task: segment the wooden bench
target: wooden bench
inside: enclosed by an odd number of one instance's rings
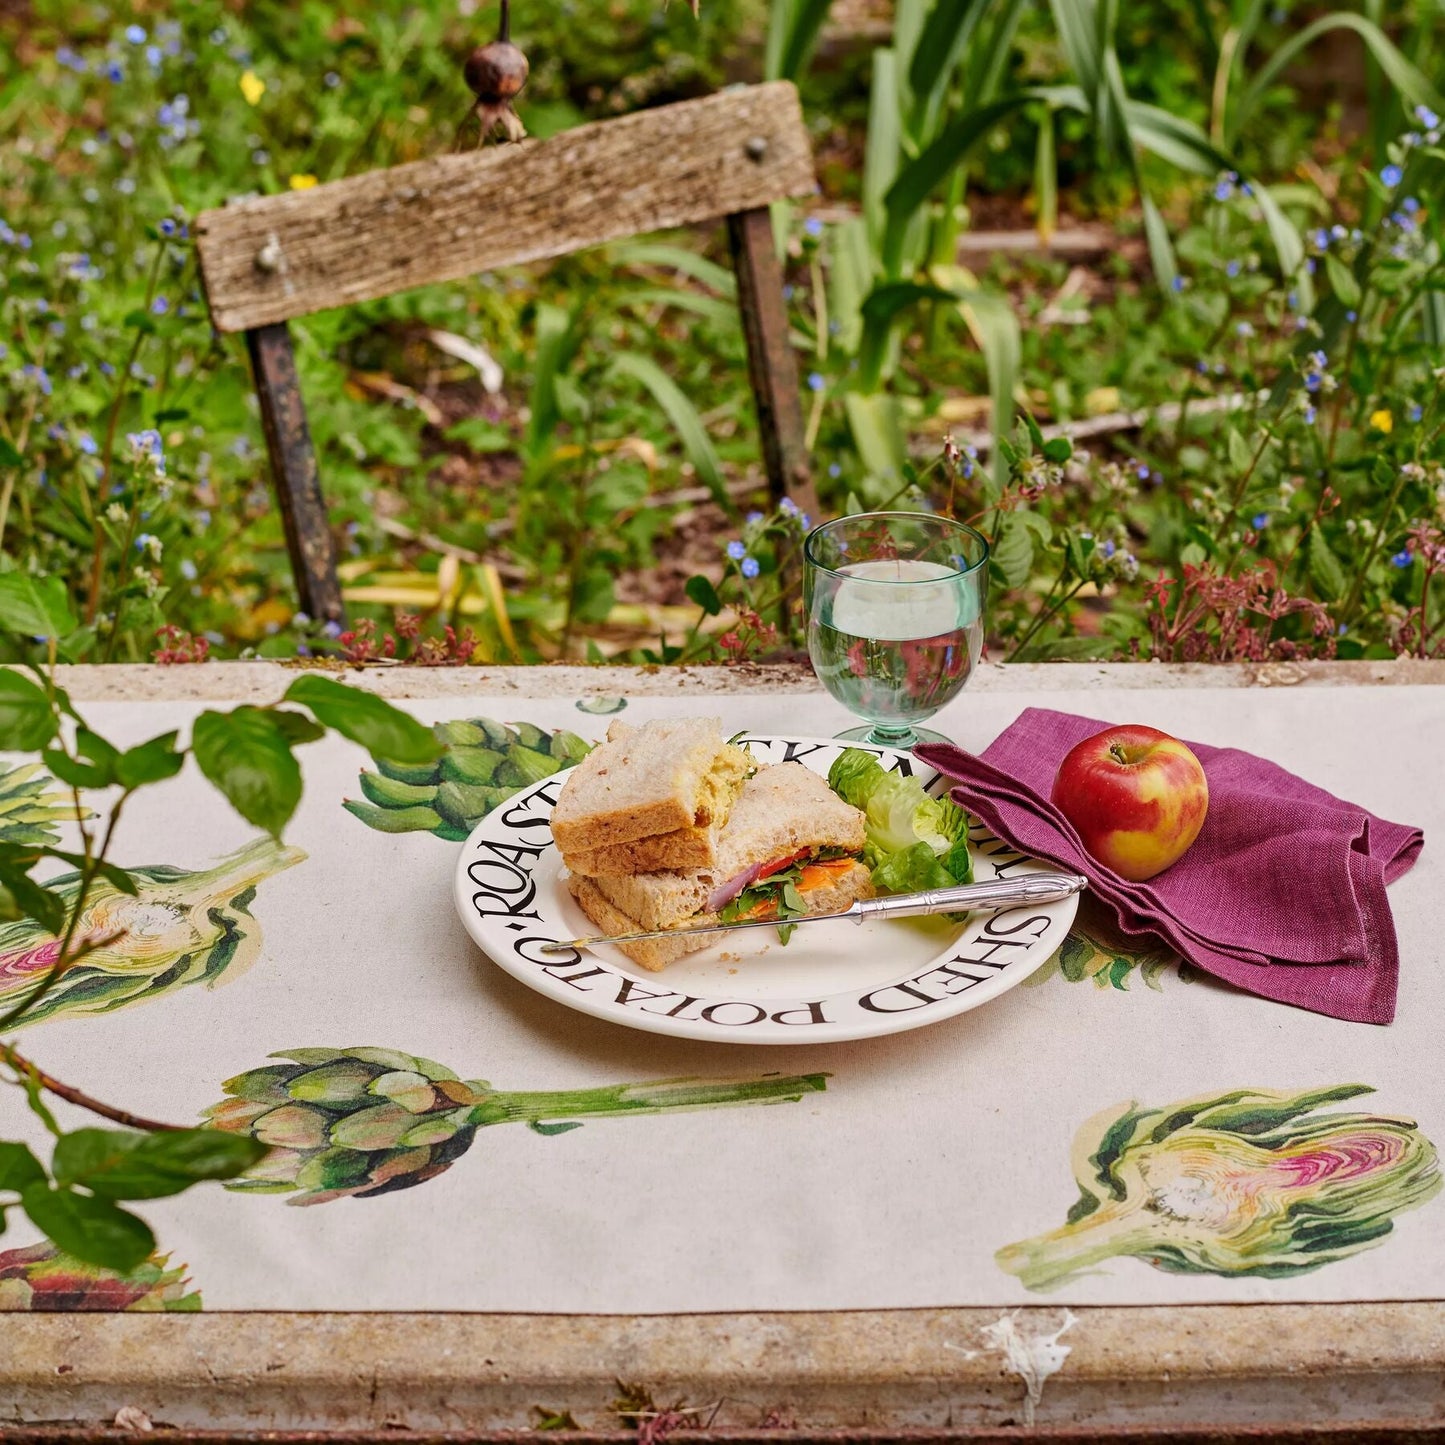
[[[239,201],[196,218],[200,266],[214,324],[221,333],[246,333],[277,494],[302,608],[317,619],[340,619],[344,607],[316,458],[312,447],[287,323],[298,316],[490,270],[568,254],[609,240],[725,218],[734,262],[766,471],[774,498],[790,497],[806,510],[816,510],[803,438],[801,406],[768,205],[815,191],[812,155],[796,90],[789,82],[733,90],[574,129],[549,140],[437,157],[285,194]]]

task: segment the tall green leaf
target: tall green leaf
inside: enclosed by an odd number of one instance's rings
[[[955,268],[938,268],[933,273],[936,279],[943,281],[957,302],[961,315],[984,356],[988,375],[991,404],[991,426],[995,443],[990,454],[990,474],[995,495],[1003,490],[1008,474],[1007,459],[998,443],[1012,428],[1015,414],[1014,396],[1021,366],[1022,341],[1018,319],[1006,297],[980,288],[967,274]]]
[[[1160,287],[1167,291],[1172,289],[1178,274],[1173,246],[1167,225],[1150,195],[1141,192],[1140,200],[1146,239],[1156,280]]]
[[[916,140],[932,134],[946,98],[953,75],[959,67],[988,4],[988,0],[936,0],[925,21],[912,52],[908,70],[908,86],[914,103],[910,130]]]
[[[837,326],[836,335],[830,339],[830,348],[834,342],[845,355],[856,355],[862,340],[863,326],[862,308],[873,287],[873,261],[866,224],[861,218],[851,218],[832,227],[828,231],[831,262],[828,272],[830,320]]]
[[[538,304],[536,315],[536,361],[529,403],[531,412],[526,439],[526,449],[529,459],[536,461],[550,444],[561,416],[558,400],[558,380],[564,375],[576,352],[579,340],[572,313],[548,303]]]
[[[620,266],[654,267],[679,272],[716,292],[720,296],[731,299],[736,297],[736,277],[727,268],[683,246],[652,242],[632,241],[613,245],[610,249],[611,258]]]
[[[1064,104],[1077,99],[1077,93],[1063,89],[1031,88],[1019,91],[989,105],[967,111],[948,124],[920,154],[899,170],[884,196],[885,221],[882,250],[885,274],[896,277],[900,272],[909,225],[936,187],[957,167],[965,162],[974,148],[1001,121],[1032,102],[1041,100]]]
[[[974,105],[988,104],[996,99],[1011,63],[1015,37],[1026,11],[1031,8],[1032,0],[1004,0],[991,6],[980,29],[977,41],[969,46],[961,70],[963,92]]]
[[[698,477],[720,507],[730,514],[736,514],[736,505],[728,494],[720,460],[700,416],[693,404],[672,379],[651,359],[638,353],[624,352],[613,358],[611,368],[616,375],[629,377],[642,384],[669,418]]]
[[[873,55],[871,91],[862,183],[862,209],[872,243],[877,249],[887,230],[891,236],[891,208],[885,203],[898,172],[902,151],[901,125],[898,105],[897,58],[893,49],[879,48]],[[894,269],[889,263],[889,251],[884,247],[885,269],[894,275]]]
[[[1413,105],[1426,105],[1437,111],[1445,110],[1445,101],[1426,76],[1410,63],[1378,26],[1362,16],[1348,11],[1340,11],[1322,17],[1278,46],[1241,94],[1229,113],[1224,134],[1227,142],[1232,145],[1269,89],[1303,51],[1332,30],[1348,30],[1359,36],[1394,89]]]
[[[870,476],[883,482],[890,493],[902,483],[907,461],[907,439],[898,398],[885,394],[847,393],[845,397],[845,411],[853,439],[864,468]]]
[[[799,80],[808,67],[831,8],[831,0],[771,0],[764,53],[764,79],[769,80]]]
[[[1232,158],[1213,144],[1199,127],[1186,119],[1157,107],[1136,101],[1128,101],[1126,111],[1132,135],[1144,148],[1179,167],[1204,176],[1240,168]],[[1283,276],[1290,277],[1298,270],[1305,254],[1297,227],[1289,221],[1274,194],[1256,181],[1251,187],[1274,246],[1278,265]]]
[[[1034,185],[1037,209],[1036,216],[1037,229],[1042,242],[1047,245],[1057,227],[1058,206],[1057,167],[1054,114],[1052,109],[1045,108],[1040,124],[1036,143]]]

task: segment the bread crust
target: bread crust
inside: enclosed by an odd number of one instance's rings
[[[614,721],[606,740],[569,771],[551,818],[553,839],[562,854],[587,853],[661,835],[724,824],[738,783],[752,763],[748,754],[723,742],[721,720],[716,718],[657,719],[636,727]]]
[[[566,880],[567,887],[585,914],[602,932],[610,935],[641,930],[637,922],[616,908],[598,889],[591,879],[576,875],[569,875]],[[699,937],[680,937],[675,940],[662,939],[615,945],[621,952],[645,969],[658,972],[690,953],[702,950],[718,940],[720,935],[706,934]]]
[[[685,829],[596,850],[576,851],[564,855],[566,865],[572,872],[593,878],[625,876],[663,871],[708,868],[717,862],[717,833],[713,827]]]
[[[686,955],[704,949],[726,937],[722,933],[683,934],[676,939],[661,939],[614,945],[628,957],[648,971],[659,972]],[[588,918],[606,934],[617,934],[644,930],[645,926],[613,904],[591,879],[569,874],[565,884]],[[829,886],[811,889],[803,896],[810,914],[842,911],[858,899],[872,897],[874,892],[869,871],[862,863],[854,863]],[[700,914],[686,920],[693,927],[717,921],[718,914]]]

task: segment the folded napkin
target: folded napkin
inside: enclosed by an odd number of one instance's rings
[[[1398,946],[1385,885],[1409,870],[1424,843],[1420,829],[1386,821],[1252,754],[1190,742],[1208,777],[1210,796],[1207,818],[1196,842],[1174,866],[1144,883],[1127,881],[1088,855],[1071,823],[1048,801],[1057,767],[1071,747],[1110,726],[1102,721],[1031,707],[979,756],[945,743],[919,745],[914,755],[957,783],[951,795],[1000,838],[1023,852],[1088,877],[1093,895],[1111,912],[1124,938],[1167,947],[1197,967],[1248,991],[1338,1018],[1387,1024],[1394,1016],[1398,977]]]

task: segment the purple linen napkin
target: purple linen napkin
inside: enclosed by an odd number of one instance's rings
[[[1168,870],[1143,884],[1127,881],[1088,855],[1071,824],[1048,801],[1056,768],[1071,747],[1110,725],[1097,720],[1031,707],[979,756],[948,744],[924,744],[914,750],[919,759],[955,780],[954,797],[1002,839],[1024,852],[1088,876],[1093,894],[1109,908],[1125,938],[1167,946],[1197,967],[1251,992],[1343,1019],[1386,1024],[1394,1017],[1399,949],[1384,888],[1412,865],[1424,842],[1421,830],[1383,820],[1265,760],[1243,752],[1189,742],[1209,778],[1211,806],[1195,845]]]

